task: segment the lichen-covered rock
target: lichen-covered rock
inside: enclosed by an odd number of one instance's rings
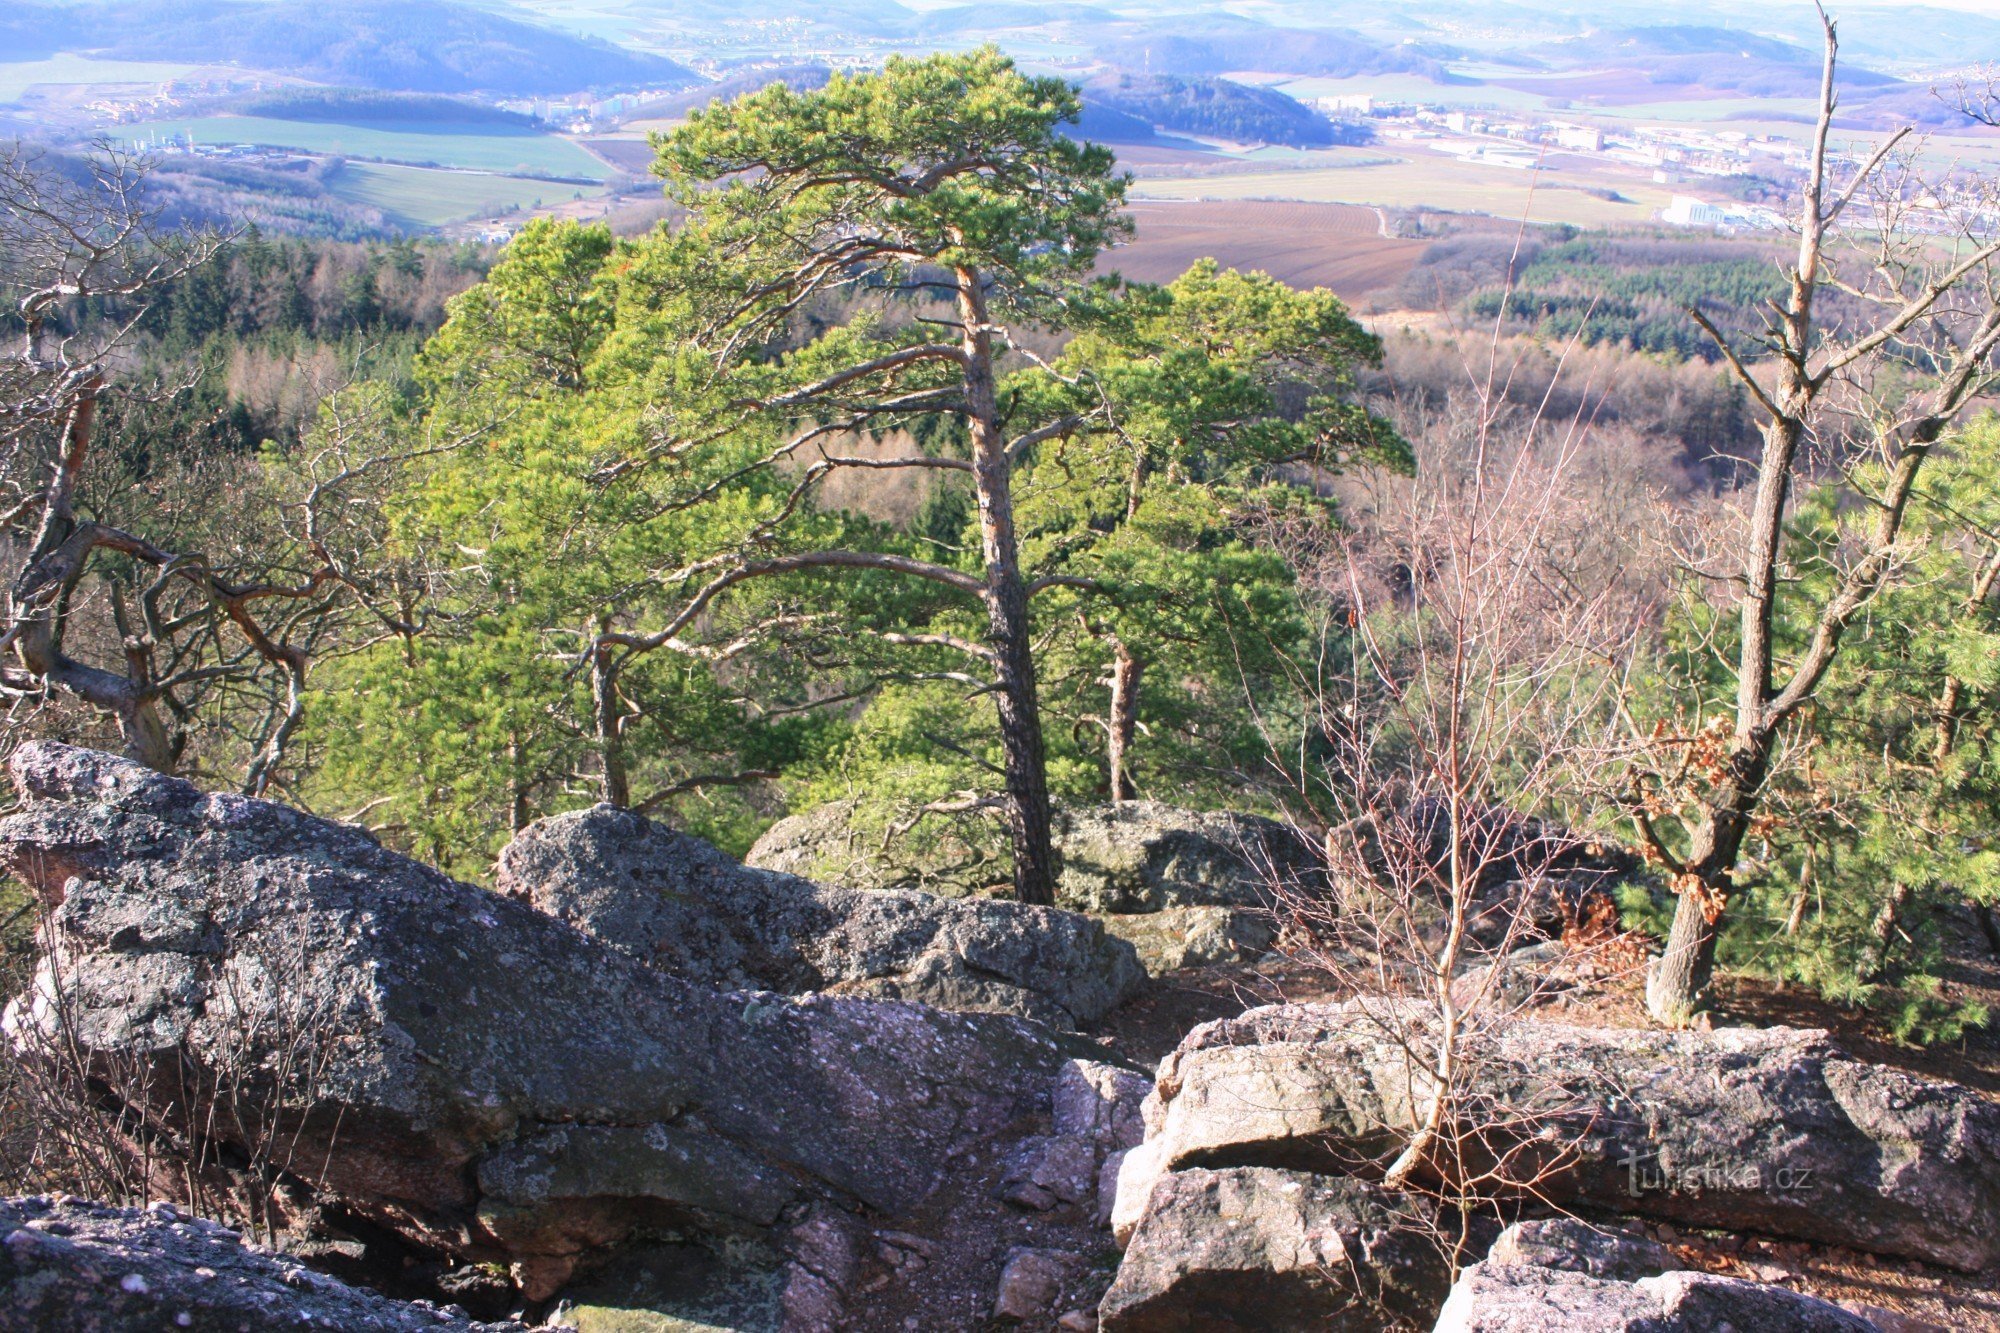
[[[157,1119],[185,1133],[212,1133],[237,1155],[271,1154],[340,1209],[433,1252],[512,1265],[524,1292],[538,1299],[557,1290],[580,1259],[638,1229],[754,1232],[824,1199],[895,1216],[919,1204],[963,1157],[1024,1116],[1046,1114],[1055,1073],[1070,1051],[1046,1029],[1012,1018],[842,997],[718,991],[646,966],[525,904],[457,882],[382,848],[364,832],[262,801],[210,794],[111,756],[43,741],[20,748],[10,762],[23,807],[0,823],[0,859],[50,905],[50,954],[3,1020],[10,1043],[26,1059],[72,1049]],[[232,1109],[269,1113],[270,1134],[255,1114],[206,1116],[216,1086],[231,1088]]]
[[[1270,908],[1278,885],[1313,892],[1324,876],[1316,851],[1298,833],[1272,820],[1238,813],[1189,811],[1153,802],[1132,802],[1111,806],[1059,805],[1054,811],[1052,836],[1060,867],[1056,899],[1061,906],[1091,913],[1141,914],[1186,907]],[[758,840],[745,861],[749,865],[858,889],[911,888],[947,895],[971,894],[1008,881],[1007,863],[997,830],[978,825],[921,825],[915,833],[894,841],[866,823],[865,811],[854,801],[827,804],[777,822]]]
[[[1468,1144],[1484,1135],[1489,1153],[1512,1152],[1515,1172],[1543,1200],[1830,1243],[1977,1270],[2000,1259],[2000,1108],[1962,1087],[1851,1059],[1823,1031],[1787,1029],[1654,1032],[1519,1021],[1472,1030],[1459,1056],[1467,1081],[1460,1100],[1485,1118],[1451,1127]],[[1427,1098],[1428,1021],[1421,1009],[1379,1002],[1272,1007],[1196,1028],[1163,1063],[1147,1110],[1148,1138],[1122,1165],[1117,1214],[1126,1224],[1156,1176],[1190,1165],[1269,1165],[1328,1172],[1353,1171],[1406,1143]]]
[[[258,1333],[322,1333],[331,1328],[353,1333],[430,1333],[435,1330],[522,1330],[517,1323],[474,1323],[460,1311],[423,1302],[399,1302],[312,1271],[293,1259],[244,1247],[237,1233],[159,1204],[143,1210],[35,1197],[0,1200],[0,1332],[20,1333],[122,1333],[138,1329],[254,1330]]]
[[[1102,919],[1107,932],[1132,944],[1147,972],[1155,976],[1181,969],[1253,962],[1269,953],[1277,937],[1277,915],[1269,909],[1212,906],[1168,907],[1155,912],[1107,914]]]
[[[1171,1174],[1159,1182],[1099,1312],[1102,1333],[1217,1333],[1299,1329],[1375,1333],[1392,1327],[1427,1326],[1450,1286],[1450,1269],[1434,1212],[1419,1199],[1352,1178],[1332,1178],[1264,1168],[1196,1169]]]
[[[1295,830],[1267,818],[1239,813],[1190,811],[1153,802],[1130,802],[1112,806],[1069,806],[1058,810],[1055,837],[1061,861],[1057,901],[1082,911],[1129,914],[1187,907],[1270,909],[1279,892],[1314,894],[1325,872],[1314,848]]]
[[[1435,1333],[1724,1333],[1874,1333],[1876,1325],[1837,1306],[1788,1289],[1693,1271],[1673,1271],[1629,1281],[1529,1262],[1491,1258],[1467,1269],[1454,1287],[1435,1325]]]
[[[923,893],[824,887],[797,876],[741,866],[704,841],[629,812],[603,806],[540,820],[523,831],[500,853],[496,887],[656,968],[696,983],[796,993],[822,991],[916,1001],[956,1010],[1012,1013],[1068,1028],[1100,1018],[1144,979],[1133,949],[1089,918],[1067,911],[992,900],[950,900]]]

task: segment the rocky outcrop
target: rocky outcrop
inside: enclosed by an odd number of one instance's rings
[[[704,985],[798,993],[819,991],[918,1001],[946,1009],[1019,1014],[1066,1028],[1097,1020],[1145,978],[1131,944],[1107,936],[1101,924],[1076,913],[1003,901],[942,899],[926,893],[823,887],[796,876],[741,866],[704,841],[626,811],[601,806],[538,821],[516,836],[498,858],[496,887],[662,971]]]
[[[1460,1095],[1480,1119],[1447,1128],[1490,1154],[1509,1153],[1516,1180],[1534,1176],[1532,1193],[1547,1201],[1842,1245],[1977,1270],[2000,1259],[2000,1109],[1965,1088],[1850,1059],[1821,1031],[1783,1029],[1666,1033],[1513,1021],[1473,1034],[1460,1054],[1468,1083]],[[1197,1028],[1164,1063],[1147,1109],[1148,1137],[1121,1167],[1115,1221],[1128,1232],[1163,1173],[1199,1166],[1265,1165],[1332,1173],[1365,1172],[1408,1139],[1428,1094],[1422,1058],[1428,1031],[1420,1011],[1370,1001],[1367,1005],[1275,1007]]]
[[[1259,1168],[1175,1172],[1160,1182],[1099,1312],[1103,1333],[1197,1333],[1306,1328],[1374,1333],[1385,1328],[1427,1325],[1450,1285],[1450,1270],[1434,1213],[1414,1196],[1392,1193],[1365,1181]]]
[[[1278,937],[1276,915],[1266,910],[1212,906],[1170,907],[1154,913],[1105,915],[1102,919],[1106,931],[1132,944],[1148,974],[1156,975],[1181,969],[1252,962],[1268,953]]]
[[[1067,806],[1057,812],[1056,839],[1061,862],[1057,900],[1078,910],[1119,914],[1150,913],[1181,907],[1270,908],[1276,890],[1311,892],[1324,871],[1315,851],[1298,832],[1270,819],[1240,813],[1190,811],[1153,802],[1130,802],[1112,806]]]
[[[523,1329],[518,1323],[474,1323],[459,1310],[418,1302],[399,1302],[317,1273],[290,1258],[245,1247],[237,1233],[159,1204],[143,1210],[37,1198],[0,1200],[0,1329],[20,1333],[119,1333],[139,1329],[257,1330],[261,1333],[322,1333],[330,1328],[357,1333],[503,1332]]]
[[[512,1264],[522,1290],[535,1299],[557,1290],[580,1258],[638,1229],[776,1235],[795,1257],[813,1217],[864,1207],[892,1217],[922,1202],[957,1161],[1024,1116],[1045,1114],[1064,1050],[1047,1030],[1012,1018],[842,997],[720,991],[645,965],[528,905],[455,881],[382,848],[363,831],[236,795],[211,795],[123,760],[50,742],[20,748],[10,763],[23,808],[0,823],[0,858],[50,905],[51,954],[4,1018],[8,1039],[28,1059],[74,1050],[113,1093],[179,1136],[217,1135],[230,1160],[256,1160],[316,1202],[437,1253]],[[216,1095],[227,1095],[229,1113],[207,1118]]]
[[[1871,1333],[1876,1325],[1835,1305],[1787,1289],[1694,1271],[1642,1271],[1661,1258],[1644,1250],[1648,1242],[1606,1235],[1579,1221],[1519,1224],[1505,1232],[1484,1261],[1467,1269],[1454,1287],[1435,1325],[1436,1333],[1713,1333],[1728,1329],[1773,1333]],[[1523,1236],[1523,1226],[1537,1229],[1538,1234]]]
[[[1322,872],[1314,851],[1297,833],[1272,820],[1245,814],[1185,810],[1152,802],[1129,802],[1114,806],[1058,805],[1051,830],[1061,868],[1057,890],[1058,904],[1078,911],[1131,914],[1188,906],[1269,907],[1274,883],[1309,883]],[[753,846],[745,861],[750,866],[858,888],[913,888],[950,895],[975,892],[1008,881],[1003,867],[996,871],[979,835],[918,826],[925,837],[885,840],[882,831],[857,826],[862,807],[850,800],[826,804],[776,822]]]
[[[1052,831],[1059,864],[1057,903],[1071,910],[1103,915],[1108,931],[1135,944],[1149,972],[1254,960],[1268,951],[1277,936],[1272,908],[1280,891],[1318,894],[1325,876],[1316,850],[1295,831],[1269,819],[1239,813],[1190,811],[1147,801],[1111,806],[1057,806]],[[867,826],[859,803],[842,800],[778,821],[751,848],[746,865],[865,890],[910,889],[954,897],[979,893],[1008,882],[1005,855],[996,830],[927,822],[898,840]]]

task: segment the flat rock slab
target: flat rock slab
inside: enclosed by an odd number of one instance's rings
[[[121,1333],[142,1329],[252,1330],[256,1333],[323,1333],[331,1328],[351,1333],[514,1333],[524,1328],[515,1322],[475,1323],[460,1311],[419,1302],[396,1301],[319,1274],[284,1256],[246,1248],[235,1232],[162,1206],[141,1210],[38,1198],[0,1200],[0,1331],[10,1333]]]
[[[24,807],[0,823],[0,858],[50,905],[52,952],[4,1020],[17,1054],[44,1059],[64,1040],[164,1123],[187,1130],[187,1106],[169,1090],[193,1088],[195,1118],[238,1153],[273,1152],[328,1200],[433,1252],[512,1264],[523,1291],[538,1298],[559,1289],[577,1261],[637,1229],[758,1230],[818,1199],[897,1215],[927,1198],[963,1155],[1024,1115],[1046,1114],[1056,1074],[1069,1052],[1047,1029],[1013,1018],[851,998],[720,990],[667,975],[523,903],[456,881],[382,848],[364,832],[265,802],[211,794],[108,755],[42,741],[18,749],[10,764]],[[205,1105],[219,1084],[272,1119],[276,1133]]]
[[[802,877],[741,866],[704,841],[627,811],[602,806],[536,821],[500,853],[496,887],[660,970],[698,984],[794,993],[829,992],[917,1001],[952,1010],[1013,1013],[1066,1029],[1094,1021],[1133,992],[1145,978],[1134,949],[1091,918],[1063,910],[983,899],[947,899],[916,891],[871,891],[818,885]]]
[[[1971,1090],[1851,1059],[1823,1031],[1780,1028],[1668,1033],[1520,1021],[1475,1032],[1460,1053],[1469,1080],[1464,1105],[1487,1108],[1453,1130],[1491,1155],[1514,1152],[1513,1171],[1544,1201],[1842,1245],[1976,1271],[2000,1260],[2000,1109]],[[1370,1001],[1361,1005],[1272,1007],[1196,1029],[1163,1063],[1147,1110],[1148,1140],[1125,1160],[1119,1187],[1121,1213],[1151,1189],[1149,1176],[1190,1166],[1269,1165],[1326,1172],[1364,1171],[1406,1142],[1427,1096],[1428,1020],[1420,1010]]]
[[[1447,1293],[1451,1273],[1435,1215],[1419,1198],[1387,1192],[1367,1182],[1262,1168],[1196,1169],[1169,1174],[1158,1183],[1098,1315],[1103,1333],[1194,1333],[1294,1329],[1367,1331],[1426,1326]]]
[[[1837,1306],[1788,1289],[1692,1271],[1676,1271],[1627,1282],[1526,1263],[1488,1262],[1469,1267],[1455,1286],[1435,1326],[1435,1333],[1725,1333],[1874,1333],[1878,1326]]]

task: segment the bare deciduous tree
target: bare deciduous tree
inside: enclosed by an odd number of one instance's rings
[[[1633,823],[1671,879],[1679,899],[1666,948],[1648,980],[1648,1008],[1658,1022],[1685,1023],[1699,1008],[1712,976],[1717,940],[1744,848],[1791,724],[1826,676],[1848,628],[1897,570],[1905,515],[1922,468],[1945,431],[1993,380],[1992,354],[2000,342],[2000,278],[1995,275],[1995,193],[1991,183],[1922,179],[1906,131],[1890,135],[1859,165],[1845,171],[1829,144],[1836,108],[1837,29],[1822,9],[1825,55],[1820,106],[1785,298],[1754,345],[1739,348],[1695,310],[1760,411],[1762,444],[1733,556],[1720,568],[1692,567],[1714,593],[1733,591],[1737,603],[1733,702],[1647,730],[1652,755],[1634,780],[1629,806]],[[1835,472],[1855,461],[1856,451],[1880,464],[1881,485],[1852,485],[1852,520],[1835,552],[1831,592],[1810,605],[1787,561],[1787,514],[1795,482],[1811,462]],[[1858,328],[1822,320],[1815,303],[1834,291],[1871,316]],[[1781,661],[1777,634],[1782,602],[1784,618],[1808,626],[1802,651]]]
[[[1545,984],[1511,955],[1542,933],[1568,934],[1567,969],[1609,970],[1623,955],[1607,897],[1617,862],[1561,816],[1590,806],[1603,771],[1625,748],[1616,705],[1652,610],[1616,535],[1596,522],[1581,464],[1591,442],[1585,419],[1545,432],[1539,414],[1507,406],[1504,368],[1495,361],[1469,374],[1473,392],[1447,412],[1404,427],[1419,452],[1416,478],[1349,507],[1350,529],[1318,554],[1295,548],[1294,560],[1323,617],[1322,650],[1302,675],[1301,692],[1318,701],[1297,756],[1277,760],[1298,792],[1323,813],[1330,895],[1281,888],[1282,911],[1303,957],[1356,999],[1347,1008],[1401,1048],[1414,1127],[1390,1160],[1372,1164],[1391,1187],[1437,1189],[1461,1211],[1529,1193],[1564,1157],[1541,1127],[1561,1121],[1561,1089],[1500,1106],[1476,1074],[1489,1037],[1538,997]]]
[[[378,518],[367,499],[390,470],[431,450],[399,443],[382,414],[330,413],[302,458],[276,460],[167,456],[134,460],[135,448],[105,429],[120,409],[168,399],[187,385],[129,386],[118,381],[148,310],[175,283],[212,259],[228,237],[162,229],[146,198],[147,163],[106,145],[78,162],[15,146],[0,148],[0,276],[21,341],[0,363],[0,520],[8,579],[0,614],[0,687],[21,711],[51,699],[77,702],[112,720],[126,754],[163,772],[183,766],[200,715],[222,713],[240,738],[248,792],[268,789],[300,720],[307,665],[336,636],[341,616],[380,600],[384,571],[363,572],[361,530]]]

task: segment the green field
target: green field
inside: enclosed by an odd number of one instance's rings
[[[395,162],[495,172],[602,180],[613,174],[607,165],[567,139],[548,134],[479,132],[451,133],[419,129],[288,120],[264,117],[220,116],[185,120],[164,120],[127,126],[121,132],[132,142],[190,133],[198,144],[251,144],[325,154],[349,155]]]
[[[1330,202],[1485,213],[1505,218],[1591,226],[1646,223],[1669,202],[1670,191],[1654,185],[1551,170],[1536,172],[1460,162],[1440,155],[1387,164],[1182,177],[1147,176],[1136,181],[1131,194],[1136,199],[1183,200],[1237,200],[1260,199]],[[1584,192],[1611,187],[1631,201],[1615,202]]]
[[[89,86],[123,84],[156,85],[187,76],[199,67],[175,63],[108,61],[70,54],[60,54],[45,60],[0,63],[0,102],[18,101],[28,88],[38,85]]]
[[[529,208],[602,194],[601,186],[581,186],[480,173],[349,161],[328,184],[333,193],[350,202],[378,208],[403,225],[427,227],[502,213],[512,207]]]

